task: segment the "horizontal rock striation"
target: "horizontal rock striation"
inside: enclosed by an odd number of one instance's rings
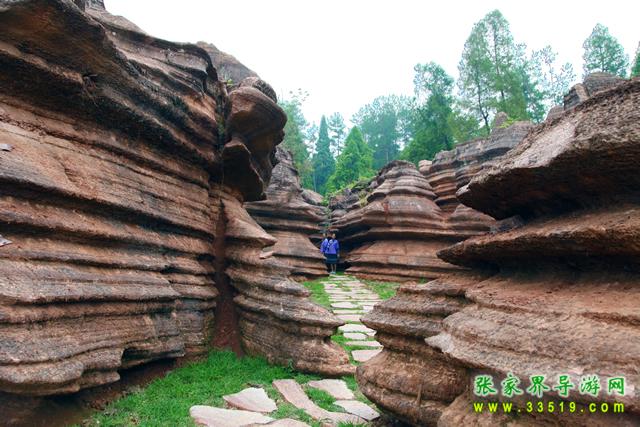
[[[236,292],[234,299],[237,309],[243,347],[251,354],[263,355],[272,363],[292,365],[296,369],[333,376],[352,374],[354,370],[345,351],[329,339],[343,322],[323,308],[309,301],[310,292],[303,286],[288,278],[292,268],[278,257],[274,257],[270,248],[276,243],[275,238],[266,233],[242,207],[236,198],[230,197],[223,200],[224,212],[227,220],[226,231],[225,255],[229,264],[226,271]]]
[[[520,226],[466,240],[442,251],[442,259],[487,275],[464,290],[465,306],[442,319],[440,333],[426,338],[427,345],[438,350],[446,357],[451,368],[463,366],[467,371],[471,386],[444,409],[438,425],[450,426],[464,424],[487,425],[497,422],[507,422],[511,425],[637,425],[640,421],[640,398],[638,394],[640,355],[640,270],[637,266],[639,233],[640,191],[637,163],[640,155],[640,80],[636,79],[597,93],[557,118],[534,129],[522,143],[459,191],[458,197],[469,206],[498,218],[521,217]],[[496,385],[510,373],[521,379],[521,388],[527,389],[532,375],[544,375],[548,386],[556,386],[559,375],[567,375],[576,387],[567,398],[552,389],[546,392],[545,400],[576,402],[586,413],[567,415],[555,413],[521,414],[517,417],[474,413],[471,401],[475,401],[472,379],[479,373],[494,375]],[[610,412],[590,416],[588,404],[624,403],[624,415]],[[602,387],[595,396],[579,392],[580,383],[589,375],[597,375]],[[608,393],[608,378],[625,377],[625,394]],[[520,406],[537,398],[526,393],[513,401]]]
[[[277,259],[291,268],[291,273],[299,279],[319,277],[326,274],[326,267],[324,263],[324,258],[317,247],[312,244],[310,238],[319,233],[320,225],[325,217],[325,208],[308,202],[299,181],[298,173],[294,167],[291,153],[285,149],[278,147],[276,154],[278,162],[273,171],[272,178],[266,192],[266,200],[248,203],[244,206],[258,224],[278,240],[271,249]],[[307,198],[313,196],[307,193]]]
[[[456,191],[467,184],[472,177],[521,141],[533,126],[527,122],[518,122],[506,127],[501,127],[498,122],[489,138],[473,140],[459,145],[453,150],[439,153],[434,160],[421,162],[420,171],[408,162],[394,161],[381,170],[371,181],[354,186],[331,200],[332,220],[331,226],[338,231],[338,236],[345,250],[344,258],[349,267],[348,272],[362,277],[381,280],[402,281],[438,278],[457,269],[450,264],[445,263],[436,256],[437,251],[458,241],[487,232],[496,225],[493,218],[460,204],[456,197]]]
[[[241,326],[214,324],[214,311],[234,295],[225,288],[226,204],[236,206],[237,216],[247,215],[240,203],[264,198],[286,117],[277,105],[274,90],[232,58],[210,47],[168,42],[147,35],[125,19],[108,14],[101,1],[25,0],[0,4],[0,191],[0,392],[34,396],[67,393],[119,380],[119,370],[157,360],[205,354],[214,338]],[[312,321],[299,314],[301,328],[319,329],[315,336],[329,333],[340,322],[318,313],[319,308],[306,301],[307,294],[286,281],[287,269],[273,269],[265,282],[288,289],[274,307],[312,312]],[[292,333],[290,359],[303,358],[303,366],[322,344]],[[244,338],[257,342],[251,350],[267,353],[273,323],[261,324]],[[297,317],[269,307],[288,328],[296,328]],[[236,249],[248,264],[258,263],[259,251]],[[260,293],[264,283],[252,278],[243,290],[248,294]],[[240,229],[230,240],[249,239],[263,230]],[[222,80],[215,67],[225,67],[227,76],[234,84]],[[235,313],[233,302],[221,312]],[[266,315],[261,305],[256,316]]]
[[[436,258],[436,252],[456,241],[454,234],[447,230],[442,210],[433,202],[435,195],[426,179],[411,163],[403,161],[394,161],[384,167],[372,181],[358,192],[358,188],[344,197],[343,202],[346,206],[331,225],[339,231],[338,238],[344,241],[346,247],[356,247],[347,254],[346,261],[350,266],[347,272],[361,277],[383,280],[408,280],[422,278],[434,278],[455,268]]]

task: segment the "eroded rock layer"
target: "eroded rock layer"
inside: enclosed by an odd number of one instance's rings
[[[434,279],[457,269],[451,265],[443,262],[436,256],[437,251],[458,241],[487,232],[496,224],[494,219],[459,203],[456,197],[456,191],[468,183],[471,178],[497,158],[519,143],[531,128],[531,124],[527,122],[518,122],[503,128],[498,122],[489,138],[473,140],[459,145],[453,150],[439,153],[434,160],[421,162],[420,172],[409,162],[395,161],[383,168],[376,177],[369,182],[357,185],[334,198],[329,205],[332,211],[332,227],[337,230],[344,249],[345,260],[349,265],[348,272],[362,277],[383,280],[400,281]]]
[[[319,234],[320,225],[326,216],[324,210],[321,206],[307,202],[305,197],[314,203],[313,194],[304,193],[299,181],[298,173],[294,167],[291,153],[284,148],[278,147],[276,154],[278,162],[274,169],[271,180],[266,192],[266,200],[244,204],[245,207],[258,224],[278,240],[272,248],[275,258],[292,268],[292,274],[301,279],[317,277],[326,274],[324,259],[318,248],[311,243],[310,237]]]
[[[237,204],[238,216],[245,214],[241,202],[263,199],[275,160],[275,147],[282,139],[285,115],[277,105],[273,89],[232,58],[212,48],[164,41],[147,35],[130,22],[106,12],[101,1],[29,0],[0,2],[0,246],[0,391],[17,394],[44,395],[66,393],[119,380],[119,370],[154,360],[202,354],[210,347],[215,326],[214,311],[220,299],[215,277],[224,277],[226,204]],[[315,313],[304,292],[285,284],[277,306],[288,314],[272,309],[289,328],[304,327],[310,322],[287,312],[292,306]],[[270,353],[271,323],[240,334],[254,353]],[[288,356],[303,366],[319,345],[290,335],[298,352]],[[287,282],[287,269],[270,270],[269,282],[276,288]],[[327,315],[317,328],[325,335],[339,323]],[[252,265],[259,253],[237,247],[238,255]],[[261,280],[253,279],[246,285],[248,294],[260,293]],[[225,67],[226,77],[234,81],[230,86],[218,76],[216,66]],[[237,233],[231,239],[252,239]],[[238,232],[259,233],[246,227]]]
[[[428,283],[420,307],[438,307],[443,313],[436,334],[423,333],[429,351],[406,369],[409,379],[417,366],[445,362],[452,383],[463,380],[468,386],[450,403],[450,393],[438,392],[433,398],[442,404],[440,417],[416,419],[416,406],[394,407],[375,385],[372,373],[381,366],[384,353],[358,369],[358,381],[373,390],[370,394],[417,425],[569,425],[573,426],[636,425],[640,424],[640,396],[637,391],[640,380],[640,270],[637,263],[640,237],[640,173],[637,166],[640,155],[640,82],[639,78],[599,92],[531,131],[521,144],[479,174],[458,192],[458,198],[470,207],[498,218],[519,217],[512,228],[468,239],[438,253],[443,260],[474,270],[470,273],[456,274]],[[516,415],[476,413],[471,403],[480,399],[474,395],[474,377],[479,374],[492,374],[497,389],[510,372],[520,379],[523,391],[530,387],[532,375],[543,375],[549,388],[558,384],[559,375],[567,375],[576,388],[567,396],[558,395],[558,389],[545,390],[544,401],[576,402],[578,410],[572,414],[522,412]],[[412,322],[412,301],[404,291],[362,321],[381,330],[381,335],[395,327],[403,336],[411,334],[415,324],[430,325],[431,318]],[[516,407],[526,408],[526,402],[542,400],[525,392],[512,400],[501,396],[489,396],[489,401],[512,401]],[[601,388],[595,396],[578,392],[582,382],[596,374]],[[591,413],[590,403],[599,408],[604,401],[611,409],[614,403],[624,403],[624,413]],[[440,292],[444,281],[457,291],[457,306],[443,301]],[[625,377],[624,395],[608,391],[608,379]],[[402,322],[387,314],[399,303]],[[429,383],[429,376],[423,373],[422,380]]]
[[[333,221],[332,226],[338,229],[339,237],[345,246],[353,248],[346,257],[346,261],[350,266],[347,272],[361,277],[385,280],[408,280],[420,278],[433,278],[456,268],[436,258],[436,252],[456,241],[455,235],[446,228],[445,219],[441,210],[433,201],[435,196],[428,182],[412,163],[401,161],[394,161],[383,168],[374,179],[359,192],[353,189],[341,202],[346,205],[344,210],[338,210],[339,216]]]
[[[310,292],[303,286],[288,278],[292,268],[273,255],[270,249],[276,242],[275,238],[266,233],[242,207],[236,198],[230,197],[223,200],[224,214],[227,219],[225,255],[229,263],[226,271],[237,294],[234,299],[239,315],[240,331],[244,348],[251,354],[265,355],[272,363],[292,365],[296,369],[333,376],[352,374],[353,368],[344,350],[329,339],[343,323],[325,309],[309,301]]]

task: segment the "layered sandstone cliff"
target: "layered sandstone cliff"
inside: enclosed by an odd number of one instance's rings
[[[433,279],[458,269],[436,257],[436,252],[458,241],[487,232],[496,223],[493,218],[460,204],[455,195],[457,190],[467,184],[473,176],[522,140],[532,126],[529,122],[518,122],[504,128],[498,123],[489,137],[470,141],[459,145],[453,150],[439,153],[433,162],[422,162],[419,172],[410,162],[394,161],[381,170],[375,178],[345,191],[331,201],[332,225],[345,248],[344,258],[349,267],[347,271],[360,277],[382,280],[400,281]]]
[[[0,391],[28,395],[62,394],[119,380],[119,370],[155,360],[205,353],[217,336],[236,333],[252,352],[269,356],[275,352],[267,339],[276,336],[270,323],[249,333],[244,323],[245,301],[233,301],[240,294],[259,293],[264,284],[252,279],[242,290],[239,278],[227,279],[225,244],[265,232],[246,229],[227,234],[228,205],[237,205],[238,216],[242,214],[241,202],[262,199],[273,168],[275,148],[282,138],[285,115],[277,105],[273,89],[255,76],[238,79],[247,69],[236,63],[226,69],[235,83],[228,87],[215,68],[232,60],[194,45],[168,42],[147,35],[125,19],[108,14],[100,1],[28,0],[0,4],[0,208]],[[287,268],[269,270],[280,299],[261,305],[260,310],[307,334],[289,336],[300,348],[278,358],[310,368],[324,352],[340,361],[345,357],[321,341],[338,322],[307,301],[305,293],[287,282]],[[260,263],[257,252],[238,248],[234,258],[245,258],[248,265]],[[213,318],[216,310],[235,323],[217,325]]]
[[[245,207],[258,224],[270,234],[277,239],[272,248],[275,258],[292,268],[292,274],[301,279],[321,276],[326,274],[326,268],[323,257],[316,246],[309,240],[319,234],[321,225],[325,217],[325,209],[315,204],[309,203],[307,199],[313,202],[313,194],[305,194],[300,184],[298,173],[293,164],[292,154],[284,148],[278,147],[276,154],[278,163],[274,168],[272,178],[266,193],[266,199],[262,201],[247,203]]]
[[[435,252],[455,242],[454,236],[446,228],[442,212],[432,200],[436,197],[429,184],[412,163],[401,161],[394,161],[383,168],[368,186],[362,195],[354,194],[357,199],[340,218],[331,224],[338,229],[339,235],[345,245],[356,246],[347,254],[346,261],[350,266],[347,272],[361,277],[385,280],[401,280],[436,277],[455,268],[438,259]]]
[[[516,217],[512,227],[469,239],[439,252],[443,260],[471,269],[415,287],[402,288],[397,296],[378,307],[362,322],[377,329],[386,351],[359,368],[356,377],[366,395],[382,407],[415,425],[457,426],[462,425],[623,425],[637,425],[640,421],[639,396],[636,390],[640,379],[640,333],[638,313],[640,302],[638,259],[640,182],[637,165],[640,148],[640,80],[636,79],[596,94],[552,120],[533,129],[521,144],[483,171],[457,193],[459,199],[472,208],[499,219]],[[482,399],[474,394],[474,378],[480,374],[492,375],[497,391],[509,373],[520,379],[523,392],[531,385],[530,376],[544,375],[548,389],[543,400],[526,392],[512,399],[499,395],[488,396],[490,401],[512,401],[523,412],[515,414],[474,413],[472,402]],[[530,413],[525,410],[527,401],[569,405],[569,401],[578,402],[575,413]],[[624,403],[625,413],[590,413],[589,403]],[[580,384],[590,375],[598,375],[601,388],[595,397],[579,391]],[[576,388],[567,396],[560,396],[556,388],[560,375],[566,375]],[[625,396],[608,391],[608,378],[625,377]],[[392,374],[392,366],[403,367]]]

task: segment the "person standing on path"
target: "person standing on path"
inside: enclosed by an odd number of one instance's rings
[[[336,237],[335,233],[331,233],[324,252],[327,262],[330,266],[330,274],[336,274],[337,264],[339,257],[339,243]]]
[[[323,240],[320,247],[320,250],[322,254],[325,258],[325,263],[327,267],[327,270],[330,271],[329,262],[328,263],[326,252],[329,240],[327,233],[328,232],[324,232],[323,235]]]

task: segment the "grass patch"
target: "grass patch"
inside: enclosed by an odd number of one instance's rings
[[[325,291],[324,284],[327,279],[325,278],[321,278],[313,281],[303,282],[303,284],[311,293],[311,300],[316,303],[326,308],[331,309],[331,302],[329,298],[329,294]]]
[[[400,285],[399,283],[383,282],[379,282],[367,280],[362,281],[373,291],[379,295],[382,300],[386,300],[391,298],[396,295],[397,289]]]
[[[268,395],[278,403],[278,410],[268,416],[275,418],[293,418],[307,423],[315,427],[320,425],[302,411],[285,402],[271,383],[277,379],[294,379],[301,384],[321,378],[317,376],[302,374],[285,367],[269,365],[265,359],[252,357],[238,358],[231,352],[212,352],[206,360],[189,364],[170,373],[166,377],[155,380],[142,390],[134,392],[113,402],[103,411],[94,415],[82,424],[86,426],[195,426],[189,415],[189,408],[194,405],[204,405],[224,407],[223,395],[235,393],[247,387],[254,386],[264,388]]]

